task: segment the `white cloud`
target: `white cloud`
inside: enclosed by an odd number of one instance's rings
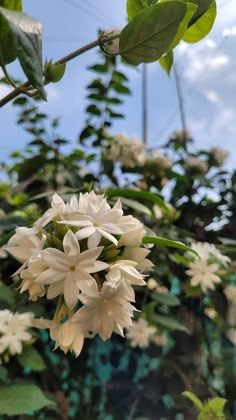
[[[226,28],[223,32],[223,36],[236,36],[236,25],[234,26],[233,26],[230,28]]]

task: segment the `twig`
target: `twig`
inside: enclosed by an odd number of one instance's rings
[[[54,63],[55,65],[59,65],[70,61],[80,55],[98,46],[102,46],[111,41],[120,37],[119,36],[118,34],[110,36],[111,37],[104,37],[104,31],[96,40],[84,46],[65,56]],[[11,92],[3,98],[0,101],[0,108],[7,104],[9,102],[16,98],[19,95],[23,93],[29,96],[33,96],[37,95],[37,91],[31,92],[26,91],[31,87],[30,82],[26,82],[21,85],[17,87]],[[51,82],[49,82],[45,80],[43,81],[44,85],[46,85]]]

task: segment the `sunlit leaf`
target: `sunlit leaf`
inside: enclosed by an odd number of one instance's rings
[[[46,406],[51,405],[55,405],[55,403],[47,398],[37,386],[33,385],[15,385],[13,386],[0,388],[0,414],[10,415],[8,416],[26,414],[40,409]]]

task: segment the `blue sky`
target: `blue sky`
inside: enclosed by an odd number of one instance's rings
[[[188,129],[194,137],[196,148],[218,146],[230,151],[231,155],[227,165],[231,167],[235,166],[236,160],[235,136],[236,130],[236,120],[235,116],[236,106],[235,98],[236,88],[235,54],[236,46],[236,7],[235,0],[218,0],[218,15],[214,28],[207,38],[197,44],[181,44],[176,50],[176,60],[181,80]],[[23,0],[24,11],[39,20],[43,25],[43,57],[56,60],[96,38],[98,28],[106,30],[125,26],[125,0],[86,0],[48,0],[33,2],[29,0]],[[61,116],[60,134],[75,144],[79,131],[83,127],[86,90],[85,86],[93,78],[93,74],[85,68],[97,61],[97,52],[93,50],[68,63],[65,76],[61,82],[47,87],[48,102],[41,105],[41,109],[52,117]],[[179,114],[175,82],[173,73],[168,78],[157,62],[148,66],[148,146],[159,148],[173,131],[181,128]],[[122,111],[127,115],[126,119],[115,123],[112,133],[126,132],[130,135],[142,136],[141,101],[141,65],[136,69],[125,69],[130,79],[130,85],[133,95],[126,100]],[[31,138],[15,124],[17,111],[10,103],[0,111],[0,122],[2,129],[1,161],[5,160],[13,150],[22,149]],[[18,65],[9,65],[9,70],[14,77],[23,77]],[[6,88],[0,86],[0,98],[6,93]]]

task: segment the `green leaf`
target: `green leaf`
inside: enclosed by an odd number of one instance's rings
[[[166,54],[159,59],[159,62],[161,66],[166,72],[169,76],[173,63],[174,56],[173,51],[170,51],[170,52]]]
[[[55,405],[55,402],[48,399],[36,385],[12,385],[14,386],[0,388],[0,414],[9,415],[9,416],[16,415],[26,414],[34,411],[39,410],[44,407],[50,405]]]
[[[4,21],[10,32],[12,40],[12,44],[10,48],[15,50],[17,57],[26,76],[31,84],[39,93],[43,99],[46,99],[46,93],[44,89],[43,82],[42,48],[41,39],[42,25],[36,20],[23,13],[9,10],[0,7],[0,16]]]
[[[198,297],[202,295],[202,290],[200,286],[192,287],[190,281],[192,280],[188,279],[190,280],[187,280],[185,288],[186,297]]]
[[[197,396],[191,392],[187,391],[185,391],[181,394],[183,395],[192,401],[199,410],[202,410],[204,408],[203,404]]]
[[[11,33],[7,23],[5,19],[0,14],[0,64],[7,64],[13,61],[17,58],[17,54],[15,50],[12,46],[13,41]],[[21,10],[22,12],[22,0],[0,0],[0,6],[4,8],[20,12]]]
[[[160,326],[166,328],[170,330],[175,330],[182,331],[188,333],[189,333],[189,330],[183,325],[180,322],[173,319],[168,316],[154,314],[150,318],[152,322],[156,323]]]
[[[0,283],[0,301],[2,301],[6,303],[10,306],[12,306],[14,304],[15,300],[15,293],[8,287],[1,282]]]
[[[121,198],[121,202],[124,206],[125,205],[130,208],[132,208],[137,211],[141,213],[145,214],[149,216],[151,216],[151,212],[149,208],[139,202],[138,201],[123,197]]]
[[[44,67],[44,71],[45,81],[48,82],[56,83],[60,81],[64,75],[66,67],[66,63],[64,63],[56,65],[52,63],[52,61],[51,59],[48,63],[47,60]]]
[[[47,369],[47,366],[39,352],[32,346],[25,346],[21,354],[18,355],[17,358],[22,367],[31,369],[31,370],[40,372]]]
[[[153,292],[152,295],[152,299],[159,303],[163,305],[170,306],[176,306],[180,304],[180,302],[178,298],[174,295],[170,293],[166,294],[167,293],[163,293]]]
[[[120,53],[123,59],[130,64],[137,65],[141,63],[146,63],[158,60],[162,55],[168,51],[178,31],[180,25],[185,16],[187,8],[183,2],[177,1],[166,1],[168,2],[159,3],[146,8],[137,14],[134,18],[122,31],[120,35]]]
[[[128,20],[131,21],[137,14],[138,13],[144,9],[144,7],[142,3],[142,0],[127,0],[126,8],[128,17]]]
[[[121,197],[134,198],[140,200],[146,200],[154,203],[165,209],[167,208],[163,200],[159,195],[149,192],[130,189],[124,188],[118,188],[116,189],[107,189],[106,192],[106,196],[109,197]]]
[[[152,244],[164,246],[171,247],[185,251],[191,252],[195,254],[195,255],[199,257],[198,253],[194,250],[181,242],[177,241],[175,241],[160,237],[156,236],[146,236],[142,239],[142,243],[145,244]]]
[[[216,1],[214,0],[213,1],[209,9],[192,25],[189,28],[185,33],[183,37],[184,42],[193,43],[198,42],[208,34],[212,28],[213,25],[216,17]]]

